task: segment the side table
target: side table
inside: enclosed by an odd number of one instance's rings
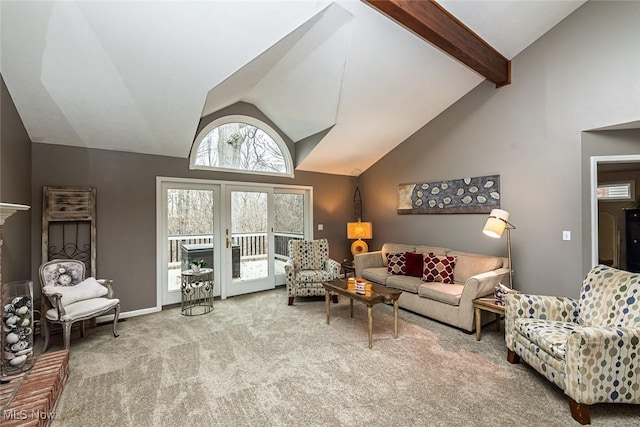
[[[353,262],[354,261],[343,261],[341,264],[343,271],[344,269],[345,274],[345,278],[347,278],[350,273],[355,277],[355,266]]]
[[[214,292],[213,269],[209,268],[202,268],[197,273],[190,269],[182,271],[181,276],[181,313],[186,316],[199,315],[208,313],[213,310]]]
[[[473,303],[475,314],[476,338],[479,341],[481,338],[481,310],[491,312],[496,314],[496,320],[497,330],[500,331],[500,321],[505,312],[505,309],[504,305],[499,304],[495,298],[491,297],[485,297],[481,298],[473,299]]]

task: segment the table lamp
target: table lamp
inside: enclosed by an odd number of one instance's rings
[[[372,222],[347,222],[347,239],[358,239],[352,243],[351,248],[351,252],[353,256],[360,253],[366,253],[368,250],[368,245],[362,239],[372,239]]]

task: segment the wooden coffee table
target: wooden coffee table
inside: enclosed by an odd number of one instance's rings
[[[367,306],[368,324],[369,348],[372,349],[372,309],[375,304],[393,302],[394,312],[394,338],[397,338],[398,320],[398,299],[402,291],[376,284],[372,284],[371,290],[364,293],[359,293],[354,290],[348,289],[347,281],[343,279],[337,279],[333,281],[322,283],[325,290],[326,311],[327,317],[326,323],[330,325],[330,294],[335,294],[344,296],[350,299],[350,314],[353,318],[353,300],[359,301]]]

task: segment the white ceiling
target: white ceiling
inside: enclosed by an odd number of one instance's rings
[[[187,158],[200,118],[241,100],[256,105],[294,142],[334,126],[297,168],[304,170],[357,176],[485,79],[360,1],[273,1],[51,1],[33,2],[4,0],[0,3],[1,45],[0,69],[32,141]],[[581,5],[584,1],[463,1],[441,0],[442,5],[509,59],[514,57]]]

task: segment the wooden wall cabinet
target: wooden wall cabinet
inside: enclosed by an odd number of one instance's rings
[[[635,272],[640,272],[640,209],[635,208],[633,209],[625,209],[626,237],[626,259],[627,263],[626,267],[628,271]]]

